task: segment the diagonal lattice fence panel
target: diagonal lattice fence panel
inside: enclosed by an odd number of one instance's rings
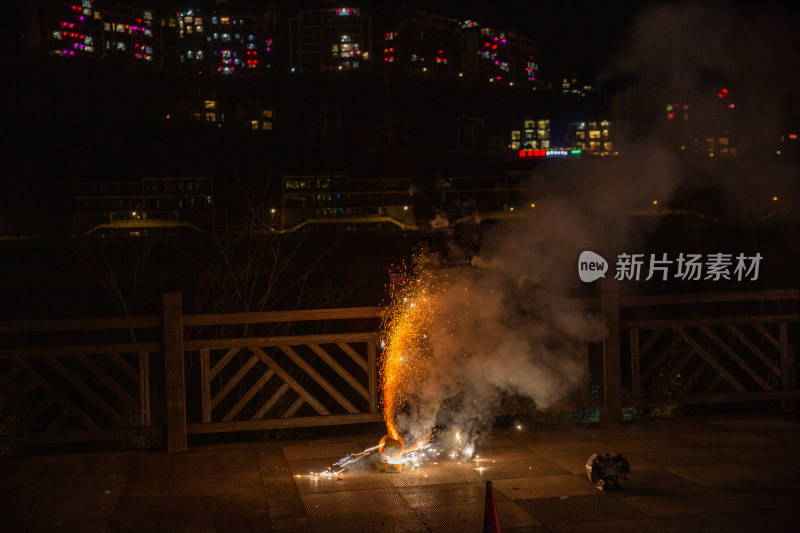
[[[671,403],[697,403],[741,401],[782,398],[785,392],[796,390],[796,344],[798,333],[798,317],[793,314],[765,314],[760,315],[632,320],[623,325],[629,334],[625,340],[624,350],[629,358],[626,377],[628,405],[653,404],[661,401]]]
[[[206,318],[213,325],[225,324],[223,328],[199,333],[184,341],[187,363],[188,433],[200,433],[355,423],[382,420],[377,398],[377,351],[378,335],[377,331],[349,332],[345,329],[335,333],[260,336],[271,329],[256,321],[260,318],[288,322],[317,320],[317,314],[323,313],[326,320],[343,319],[332,310],[312,312],[278,312],[238,314],[229,318]],[[234,337],[215,335],[216,332],[229,333],[233,319],[251,321],[250,335]],[[344,319],[377,318],[379,310],[367,307],[366,310],[343,310]],[[204,325],[199,318],[188,318],[191,326]]]
[[[0,444],[20,445],[113,439],[131,437],[156,436],[162,429],[154,426],[151,368],[161,346],[151,338],[158,334],[159,317],[143,317],[134,319],[99,319],[1,323],[0,330],[5,347],[0,352]],[[126,342],[138,333],[146,342]]]

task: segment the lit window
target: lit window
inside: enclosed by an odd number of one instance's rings
[[[208,112],[206,113],[205,114],[205,118],[206,122],[216,122],[216,114],[213,112]]]
[[[214,100],[205,100],[204,103],[204,108],[207,109],[216,109],[216,101]]]
[[[259,121],[257,120],[251,120],[250,124],[252,130],[258,130],[259,128]]]
[[[61,32],[55,31],[53,33],[53,37],[58,40],[60,40],[62,39],[62,35]]]
[[[511,133],[511,139],[517,141],[521,139],[521,132],[518,130],[513,130]]]
[[[262,116],[265,118],[271,118],[273,117],[273,113],[272,110],[263,110],[262,112]]]
[[[204,56],[204,52],[202,50],[198,50],[196,54],[196,58],[199,60],[202,60]]]
[[[263,121],[262,124],[262,130],[271,130],[272,128],[272,122],[270,121]]]

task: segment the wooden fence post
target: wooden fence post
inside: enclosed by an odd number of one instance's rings
[[[602,311],[604,331],[603,342],[603,390],[604,406],[601,420],[604,425],[618,425],[621,421],[622,400],[621,393],[621,370],[620,335],[619,284],[615,279],[604,279],[602,283]]]
[[[183,451],[187,450],[187,434],[185,380],[183,333],[182,300],[182,293],[164,293],[162,297],[163,328],[165,373],[166,409],[167,427],[167,452]]]

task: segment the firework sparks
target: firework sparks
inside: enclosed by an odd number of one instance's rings
[[[405,284],[395,296],[386,318],[382,324],[384,349],[380,365],[380,371],[382,390],[382,404],[385,422],[389,434],[395,439],[400,436],[398,425],[399,416],[406,404],[406,393],[410,383],[423,381],[425,377],[426,363],[432,356],[427,335],[437,309],[435,294],[433,290],[430,277],[423,273]],[[429,441],[431,436],[423,436],[422,441]]]
[[[433,354],[428,335],[434,325],[438,308],[436,296],[447,288],[446,279],[434,276],[423,270],[417,273],[416,277],[409,277],[405,283],[394,295],[387,315],[383,322],[381,345],[384,349],[379,366],[382,394],[381,400],[387,433],[378,445],[347,456],[320,472],[309,472],[313,476],[330,478],[344,473],[348,467],[377,451],[381,453],[381,462],[398,467],[389,471],[400,472],[404,466],[419,467],[423,462],[434,461],[443,454],[456,459],[469,459],[473,453],[474,447],[464,439],[459,431],[455,430],[456,451],[447,452],[438,440],[442,436],[437,428],[431,428],[409,436],[414,442],[408,446],[404,445],[400,427],[401,416],[409,406],[409,391],[425,382]],[[394,444],[390,453],[383,454],[383,447],[388,441]]]
[[[343,473],[347,468],[349,466],[359,461],[380,448],[379,444],[355,454],[351,454],[346,456],[327,468],[326,470],[319,472],[310,472],[308,475],[320,477],[327,477],[329,478]]]

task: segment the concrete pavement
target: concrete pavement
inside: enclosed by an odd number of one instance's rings
[[[382,473],[375,454],[361,461],[345,474],[329,478],[312,477],[308,472],[322,470],[345,455],[377,444],[382,432],[303,440],[236,443],[196,447],[182,454],[135,450],[0,458],[0,531],[139,531],[243,532],[248,531],[303,532],[481,532],[486,480],[492,480],[502,532],[624,531],[798,531],[800,515],[800,416],[762,415],[725,415],[633,423],[614,429],[591,426],[499,428],[481,440],[471,461],[440,461],[400,473]],[[619,491],[600,492],[586,480],[584,464],[592,452],[619,450],[631,463],[632,477]]]

